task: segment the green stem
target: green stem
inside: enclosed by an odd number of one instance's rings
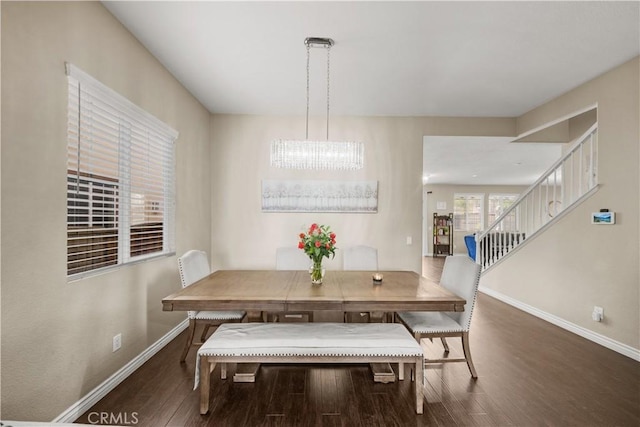
[[[313,259],[313,264],[311,273],[311,277],[312,281],[318,281],[322,279],[322,258],[318,258],[320,259]]]

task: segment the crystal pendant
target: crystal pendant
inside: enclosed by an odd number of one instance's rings
[[[297,169],[326,170],[355,170],[362,169],[364,162],[364,143],[349,141],[348,142],[314,141],[274,140],[271,144],[271,166],[282,168]]]

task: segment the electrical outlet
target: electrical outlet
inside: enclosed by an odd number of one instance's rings
[[[412,245],[412,238],[411,236],[407,236],[406,239],[406,244],[408,245]]]
[[[112,343],[113,345],[113,350],[111,351],[115,352],[121,348],[122,342],[122,334],[120,333],[113,337]]]
[[[604,312],[603,308],[595,305],[592,314],[592,319],[595,321],[600,322],[603,320],[604,316]]]

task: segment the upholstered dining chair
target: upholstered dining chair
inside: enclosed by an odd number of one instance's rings
[[[440,285],[467,301],[463,312],[397,312],[397,319],[405,325],[414,336],[419,343],[422,338],[441,338],[447,356],[449,352],[449,348],[445,337],[461,337],[464,358],[452,358],[446,357],[439,359],[425,359],[425,363],[466,362],[472,377],[477,379],[477,373],[472,360],[469,344],[469,331],[474,307],[476,300],[481,271],[481,266],[466,255],[460,256],[448,256],[445,260]]]
[[[364,271],[378,271],[378,256],[377,249],[373,247],[362,245],[358,245],[345,248],[343,258],[343,270]]]
[[[242,322],[246,314],[244,311],[188,311],[189,324],[187,341],[183,350],[181,357],[180,362],[184,362],[191,347],[201,345],[205,340],[207,333],[211,327],[216,327],[223,323],[230,322]],[[211,272],[206,252],[195,250],[190,250],[178,258],[178,264],[182,287],[185,288],[190,285],[209,275]],[[201,336],[200,342],[194,343],[193,341],[196,328],[199,325],[203,325],[203,330]]]
[[[370,271],[374,272],[378,270],[378,256],[377,249],[373,247],[362,245],[358,245],[345,248],[343,258],[343,270],[360,271]],[[372,312],[366,312],[354,313],[344,312],[344,322],[353,321],[353,316],[358,316],[361,318],[366,318],[369,322],[372,317]],[[384,313],[380,313],[380,317],[384,317]]]
[[[310,266],[310,259],[304,252],[296,246],[297,247],[282,247],[276,248],[276,270],[301,270],[308,271]],[[292,321],[302,319],[305,315],[309,323],[313,321],[313,311],[300,311],[298,312],[285,312],[269,313],[268,315],[273,321],[277,322],[283,320],[287,320]]]
[[[280,247],[276,249],[276,270],[308,270],[310,266],[310,258],[304,253],[305,252],[297,247]]]

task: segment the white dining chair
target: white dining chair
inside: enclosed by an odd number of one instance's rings
[[[280,247],[276,249],[276,270],[287,270],[308,271],[311,263],[310,259],[303,250],[297,247]],[[297,312],[280,312],[268,313],[268,317],[275,322],[284,320],[289,321],[298,321],[305,317],[307,318],[308,322],[313,322],[313,311],[299,311]]]
[[[358,245],[345,248],[343,258],[343,270],[360,271],[369,271],[376,272],[378,269],[378,256],[376,248],[364,245]],[[354,322],[353,316],[357,316],[361,319],[365,317],[367,321],[371,321],[372,317],[372,312],[364,312],[354,313],[344,312],[344,322]],[[384,318],[386,314],[382,313],[379,313],[380,317]]]
[[[378,270],[378,256],[377,249],[373,247],[362,245],[358,245],[345,248],[343,258],[343,270],[362,271],[372,271],[374,272]]]
[[[303,250],[296,247],[280,247],[276,249],[276,270],[308,270],[311,263],[310,259]]]
[[[189,320],[188,337],[179,362],[184,362],[191,347],[202,345],[210,328],[219,326],[220,324],[228,322],[242,322],[246,314],[244,311],[188,311],[187,315]],[[211,273],[207,255],[205,252],[197,250],[191,250],[178,258],[178,264],[182,287],[185,288],[205,277]],[[200,342],[194,343],[193,341],[196,328],[199,325],[203,325],[203,330],[201,336]]]
[[[466,255],[459,256],[448,256],[445,260],[440,285],[453,293],[466,300],[464,312],[397,312],[397,319],[406,326],[418,342],[423,338],[441,338],[447,356],[449,348],[445,337],[461,337],[464,358],[452,358],[446,357],[439,359],[425,359],[425,364],[452,362],[466,362],[473,379],[477,378],[477,373],[472,360],[469,344],[469,333],[473,311],[476,300],[481,271],[481,266]]]

